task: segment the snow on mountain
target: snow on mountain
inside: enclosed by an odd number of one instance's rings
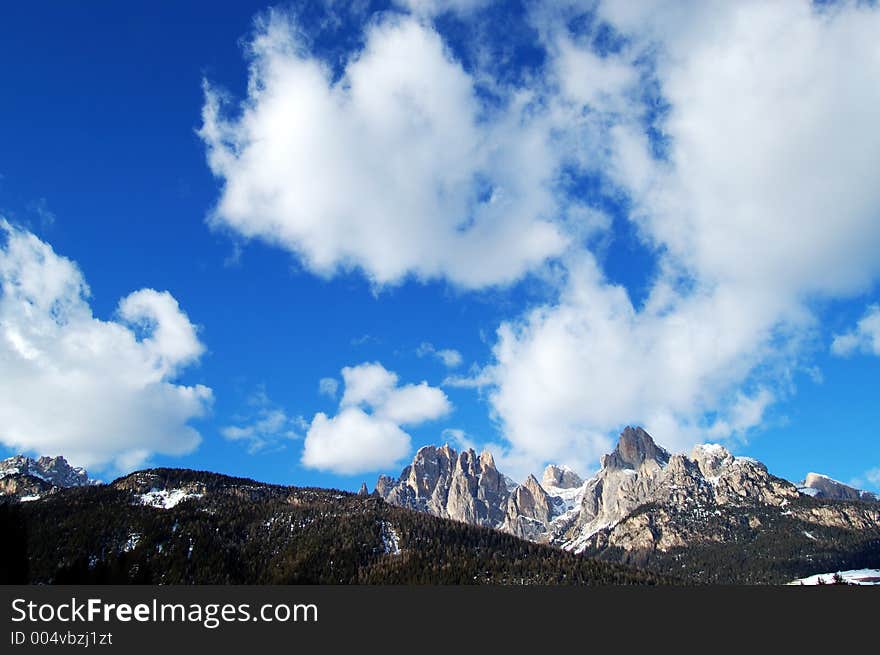
[[[399,535],[395,528],[389,522],[383,522],[381,528],[381,541],[382,539],[384,553],[390,555],[399,555],[401,552]]]
[[[835,584],[835,576],[838,576],[844,583],[854,585],[880,585],[880,569],[859,569],[855,570],[839,571],[835,573],[826,573],[818,574],[792,581],[788,585],[808,585]]]
[[[52,457],[42,456],[36,459],[19,455],[0,461],[0,495],[15,496],[23,501],[38,498],[57,489],[96,484],[95,480],[90,479],[85,469],[81,467],[72,467],[62,456]]]
[[[202,498],[202,493],[194,493],[181,489],[154,489],[146,493],[135,496],[139,503],[143,505],[161,509],[169,509],[174,507],[186,500],[193,498]]]

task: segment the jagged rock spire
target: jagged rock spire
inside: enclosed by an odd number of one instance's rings
[[[660,465],[666,464],[670,456],[669,452],[656,444],[653,439],[643,428],[627,426],[623,431],[613,452],[601,459],[602,468],[637,469],[646,461],[653,461]]]

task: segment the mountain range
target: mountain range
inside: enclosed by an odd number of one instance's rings
[[[106,485],[91,480],[83,469],[73,468],[62,457],[33,459],[18,456],[0,462],[0,497],[9,535],[21,534],[19,554],[26,553],[27,581],[276,582],[280,581],[391,582],[511,582],[517,580],[533,582],[617,582],[782,583],[828,571],[880,567],[880,503],[877,496],[811,472],[798,485],[775,476],[755,459],[735,456],[719,444],[701,444],[686,453],[670,454],[640,427],[626,427],[613,451],[601,458],[599,472],[585,480],[570,468],[553,464],[519,484],[498,470],[491,452],[457,451],[448,445],[422,447],[397,478],[380,476],[372,494],[364,483],[358,493],[277,486],[210,473],[175,469],[140,470]],[[238,559],[257,555],[263,567],[240,571]],[[321,561],[331,543],[343,548],[329,563]],[[350,523],[357,535],[349,534],[339,521]],[[179,532],[182,521],[191,523],[189,531]],[[216,551],[227,553],[216,561]]]
[[[517,485],[497,470],[492,454],[430,446],[420,449],[398,478],[379,476],[375,493],[390,503],[442,517],[493,528],[534,542],[550,544],[573,552],[709,581],[781,581],[791,573],[823,563],[829,567],[850,558],[860,566],[880,564],[880,504],[876,496],[811,472],[799,486],[769,473],[765,465],[753,459],[735,456],[719,444],[700,444],[687,454],[672,454],[658,445],[641,427],[626,427],[613,451],[602,458],[599,472],[585,481],[566,467],[548,466],[540,481],[533,475]],[[734,561],[748,555],[754,560],[750,566],[738,569]]]

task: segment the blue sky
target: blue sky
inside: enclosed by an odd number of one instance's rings
[[[187,466],[293,484],[354,488],[381,473],[396,473],[418,446],[442,441],[491,448],[514,476],[558,460],[588,471],[624,424],[641,423],[672,450],[715,440],[793,480],[812,470],[878,490],[878,422],[880,193],[874,183],[880,151],[875,128],[880,73],[875,40],[880,18],[874,6],[742,3],[695,9],[619,3],[454,2],[288,4],[102,3],[87,10],[60,1],[44,9],[5,6],[0,24],[0,86],[4,92],[0,137],[0,186],[2,306],[0,453],[65,454],[103,478],[143,465]]]

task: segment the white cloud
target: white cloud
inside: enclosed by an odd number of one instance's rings
[[[454,349],[436,349],[433,344],[424,341],[419,347],[416,352],[419,357],[434,356],[439,360],[448,368],[455,368],[461,365],[463,361],[461,353]]]
[[[345,389],[340,405],[351,405],[366,404],[374,407],[380,406],[397,385],[398,377],[395,373],[389,371],[378,363],[366,363],[356,366],[343,368],[342,373]]]
[[[393,391],[375,411],[376,415],[385,417],[401,425],[415,425],[447,414],[450,410],[451,406],[444,392],[438,388],[429,386],[425,381],[418,384],[405,386]]]
[[[172,382],[182,369],[198,360],[204,349],[191,322],[171,294],[143,288],[120,300],[117,320],[104,321],[94,317],[88,302],[90,291],[76,263],[56,254],[48,244],[0,219],[0,239],[6,239],[0,250],[0,371],[0,442],[11,448],[48,455],[62,454],[78,464],[100,468],[109,464],[125,470],[141,463],[152,453],[183,454],[194,450],[200,441],[200,434],[187,422],[205,414],[212,402],[212,391],[203,385],[187,386]]]
[[[293,439],[300,439],[301,435],[298,430],[303,430],[309,426],[302,417],[290,417],[286,412],[271,401],[264,389],[260,389],[248,399],[248,404],[254,409],[236,425],[228,425],[221,428],[220,433],[226,440],[244,442],[247,446],[247,451],[251,454],[266,451],[274,452],[284,448],[284,442]]]
[[[319,382],[319,393],[335,399],[338,390],[339,384],[337,379],[330,377],[324,377]]]
[[[848,356],[858,352],[880,355],[880,305],[871,305],[865,314],[851,331],[835,336],[832,342],[831,349],[832,353],[839,356]]]
[[[141,346],[152,355],[158,372],[163,377],[175,374],[178,370],[195,361],[203,354],[204,348],[197,336],[194,328],[172,295],[166,291],[160,292],[150,289],[143,289],[132,293],[120,302],[118,312],[120,317],[127,323],[144,331],[150,335],[141,340]]]
[[[238,116],[224,115],[220,94],[206,83],[201,134],[212,171],[224,184],[211,221],[246,238],[259,238],[291,250],[308,270],[327,277],[342,269],[360,268],[376,285],[396,283],[410,275],[423,279],[444,278],[460,286],[472,288],[512,282],[564,249],[568,239],[553,220],[562,211],[551,189],[561,159],[545,117],[527,93],[511,97],[504,110],[486,111],[476,96],[473,79],[450,56],[437,32],[414,18],[388,15],[368,28],[364,49],[347,62],[342,78],[334,83],[326,66],[306,53],[288,16],[272,11],[260,24],[251,44],[249,94]]]
[[[346,475],[385,469],[397,463],[409,452],[411,445],[410,436],[390,420],[377,418],[356,407],[343,408],[336,416],[329,417],[323,413],[315,414],[307,435],[302,460],[304,466]]]
[[[340,402],[340,407],[359,406],[371,409],[375,416],[388,419],[399,425],[416,424],[442,416],[450,412],[451,406],[446,396],[441,389],[429,386],[426,382],[398,386],[398,376],[378,363],[364,363],[354,367],[346,367],[341,370],[346,389]]]
[[[713,433],[717,436],[739,436],[762,422],[773,401],[785,396],[789,379],[819,321],[812,300],[850,296],[865,292],[880,273],[880,188],[872,178],[880,167],[880,134],[875,125],[880,103],[880,10],[848,4],[819,12],[809,2],[703,4],[685,10],[673,4],[604,3],[599,10],[625,33],[629,43],[612,64],[583,53],[546,15],[541,17],[565,104],[589,103],[605,115],[596,123],[585,120],[572,127],[573,138],[588,146],[582,161],[604,152],[599,168],[630,194],[638,237],[658,261],[645,302],[636,306],[624,288],[612,285],[590,253],[572,253],[565,261],[567,275],[556,298],[499,327],[493,364],[480,373],[484,385],[489,380],[490,400],[517,461],[594,457],[607,447],[607,436],[625,423],[640,422],[670,447],[684,447]],[[668,144],[666,160],[655,159],[644,125],[644,107],[623,102],[640,65],[635,63],[644,52],[657,52],[654,75],[670,111],[659,123]],[[856,347],[846,334],[837,349]]]
[[[627,423],[640,423],[669,447],[684,447],[706,436],[699,423],[703,413],[720,412],[718,430],[726,422],[728,435],[747,430],[756,411],[735,392],[760,361],[768,366],[774,361],[769,342],[774,326],[770,310],[743,314],[736,294],[721,292],[662,298],[658,289],[642,310],[634,307],[624,288],[606,284],[593,259],[585,256],[579,263],[570,262],[570,278],[557,303],[539,307],[521,319],[505,323],[499,328],[493,364],[480,375],[491,381],[489,399],[513,448],[532,458],[533,467],[551,458],[576,466],[592,465],[609,444],[607,436]],[[769,402],[769,395],[758,394],[762,410]]]
[[[394,465],[409,452],[411,443],[409,435],[400,426],[413,426],[442,417],[450,412],[452,407],[443,391],[424,382],[398,386],[398,376],[378,363],[365,363],[357,366],[342,368],[345,387],[337,416],[329,417],[323,413],[315,414],[306,436],[301,462],[307,467],[347,474],[380,470]]]

